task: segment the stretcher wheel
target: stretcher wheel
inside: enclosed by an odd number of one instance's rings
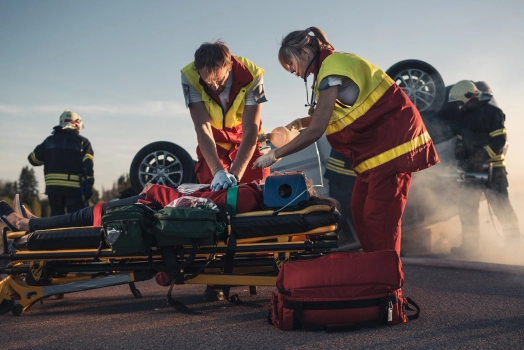
[[[257,286],[249,286],[249,289],[250,295],[257,295]]]
[[[0,315],[6,314],[7,313],[12,310],[14,303],[14,302],[15,301],[11,300],[4,299],[0,304]]]
[[[64,298],[64,294],[62,293],[63,294],[59,294],[55,295],[55,298],[58,300],[60,300]]]
[[[17,304],[13,306],[11,311],[14,316],[20,316],[22,314],[23,310],[23,309],[22,305],[18,304]]]

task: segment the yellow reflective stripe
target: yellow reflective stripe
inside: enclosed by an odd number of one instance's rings
[[[490,137],[494,137],[504,135],[507,133],[506,130],[506,128],[501,128],[503,129],[499,129],[494,131],[490,133],[489,134]]]
[[[351,124],[360,117],[367,113],[370,109],[385,93],[394,83],[390,78],[386,76],[376,87],[369,95],[360,105],[355,105],[350,108],[350,112],[341,118],[333,122],[333,116],[326,130],[326,136],[344,129],[347,126]]]
[[[458,134],[455,136],[460,140],[462,140],[462,136]]]
[[[328,159],[328,163],[331,163],[335,165],[336,166],[344,167],[345,166],[345,162],[341,160],[331,157]]]
[[[501,161],[505,160],[505,158],[504,154],[501,154],[497,155],[494,157],[490,157],[492,158],[488,159],[488,162],[492,162]]]
[[[490,158],[493,158],[497,156],[497,154],[493,151],[489,145],[485,145],[487,146],[484,146],[484,148],[488,154]]]
[[[333,165],[328,163],[326,166],[326,169],[330,170],[337,173],[350,176],[357,176],[356,173],[352,170],[339,167]]]
[[[54,180],[49,180],[51,181],[45,180],[46,186],[60,186],[65,187],[80,188],[80,184],[77,182],[62,181]]]
[[[88,159],[92,160],[94,163],[94,156],[90,154],[87,154],[83,157],[82,162],[84,162]]]
[[[78,182],[79,180],[79,176],[77,175],[61,174],[55,173],[45,174],[45,180],[63,180],[74,181]]]
[[[427,131],[422,134],[414,139],[393,148],[369,159],[361,163],[354,168],[355,172],[361,173],[386,163],[400,156],[410,152],[421,146],[425,145],[425,144],[432,139]]]
[[[493,162],[491,163],[494,168],[497,167],[505,167],[505,161],[499,161],[497,162]]]
[[[30,156],[32,160],[32,161],[38,165],[43,165],[44,163],[44,162],[36,158],[36,155],[33,151]]]

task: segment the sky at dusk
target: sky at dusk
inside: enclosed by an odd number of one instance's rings
[[[222,38],[235,55],[245,56],[266,70],[265,85],[268,102],[264,104],[262,119],[267,131],[306,115],[304,82],[283,70],[277,58],[280,40],[291,31],[316,25],[324,30],[336,50],[355,53],[385,70],[398,61],[414,58],[428,62],[439,71],[447,86],[463,79],[488,82],[506,115],[510,147],[507,156],[510,182],[517,188],[524,173],[520,152],[524,147],[524,119],[521,103],[524,93],[524,78],[520,72],[524,53],[524,3],[515,1],[484,1],[466,2],[445,0],[436,2],[408,1],[272,1],[255,2],[235,1],[54,1],[0,1],[0,180],[16,181],[32,150],[48,136],[63,110],[69,109],[79,113],[86,127],[80,133],[90,140],[95,152],[95,188],[110,187],[120,175],[127,173],[134,155],[144,146],[155,141],[170,141],[182,146],[195,158],[196,137],[188,111],[185,106],[180,81],[180,69],[193,60],[194,51],[204,42]],[[44,192],[43,168],[35,168],[40,192]]]

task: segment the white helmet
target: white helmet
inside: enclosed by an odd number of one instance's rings
[[[479,96],[480,92],[472,81],[468,80],[463,80],[456,83],[451,89],[449,94],[449,98],[448,102],[462,102],[462,105],[464,105],[472,99]]]
[[[59,121],[60,126],[64,127],[68,124],[72,124],[79,130],[83,128],[84,126],[81,118],[78,114],[74,112],[69,110],[65,110],[60,116]]]

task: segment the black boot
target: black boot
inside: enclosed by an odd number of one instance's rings
[[[223,301],[225,298],[224,292],[220,286],[208,285],[207,286],[203,296],[205,301]]]

